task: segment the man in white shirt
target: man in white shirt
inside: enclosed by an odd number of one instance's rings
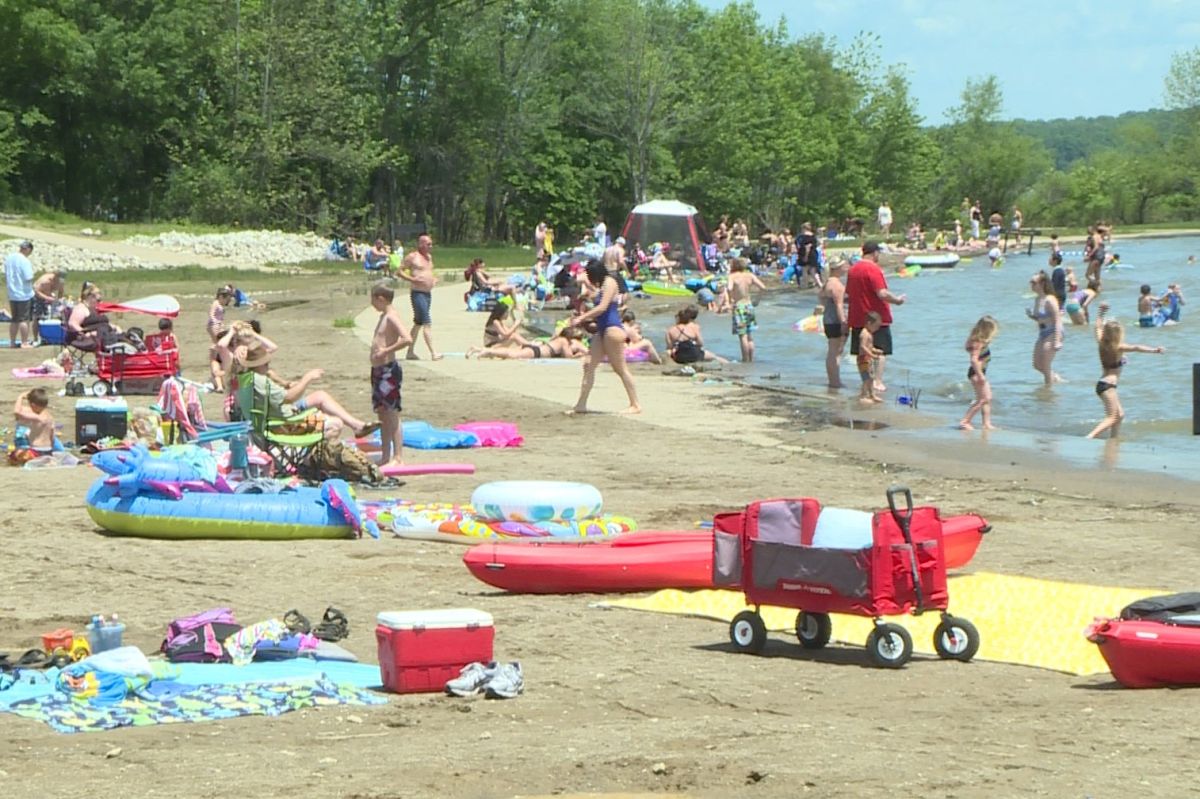
[[[608,244],[607,230],[606,225],[601,217],[597,217],[595,225],[593,229],[593,236],[596,241],[602,248],[606,248]]]
[[[4,260],[4,266],[11,317],[9,338],[11,347],[33,346],[32,309],[34,294],[33,269],[29,257],[33,249],[33,243],[27,240],[21,243],[17,252],[9,254]]]

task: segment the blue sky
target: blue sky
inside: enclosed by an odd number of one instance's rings
[[[772,25],[783,17],[792,36],[817,32],[834,37],[841,47],[850,44],[861,30],[881,36],[879,57],[884,64],[904,64],[920,111],[930,125],[944,123],[946,109],[957,104],[966,80],[996,74],[1004,94],[1003,118],[1045,119],[1112,114],[1163,107],[1163,82],[1173,53],[1200,46],[1200,0],[1011,0],[988,3],[939,0],[753,0],[762,22]],[[716,9],[727,5],[727,0],[698,0],[703,6]]]

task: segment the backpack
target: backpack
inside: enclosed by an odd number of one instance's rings
[[[172,662],[193,662],[198,663],[229,662],[230,658],[223,646],[224,640],[242,630],[241,625],[237,624],[232,611],[228,608],[218,608],[174,620],[169,624],[166,637],[160,646],[160,651]]]
[[[323,439],[313,447],[300,468],[301,477],[311,481],[319,482],[332,478],[340,478],[352,484],[360,483],[379,484],[384,481],[384,477],[378,466],[372,462],[358,449],[346,446],[340,441],[329,439]]]

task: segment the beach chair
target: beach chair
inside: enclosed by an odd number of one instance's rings
[[[322,441],[325,435],[322,422],[315,423],[311,428],[303,432],[289,432],[289,429],[319,419],[316,409],[309,409],[286,419],[270,418],[267,395],[263,393],[260,399],[256,399],[252,372],[243,372],[236,375],[237,384],[233,409],[238,421],[249,422],[251,442],[272,458],[278,468],[290,474],[297,473],[316,445]]]

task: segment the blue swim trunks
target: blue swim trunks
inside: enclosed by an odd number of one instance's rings
[[[420,326],[431,325],[431,316],[430,312],[432,300],[431,292],[413,290],[410,295],[413,312],[414,324]]]

